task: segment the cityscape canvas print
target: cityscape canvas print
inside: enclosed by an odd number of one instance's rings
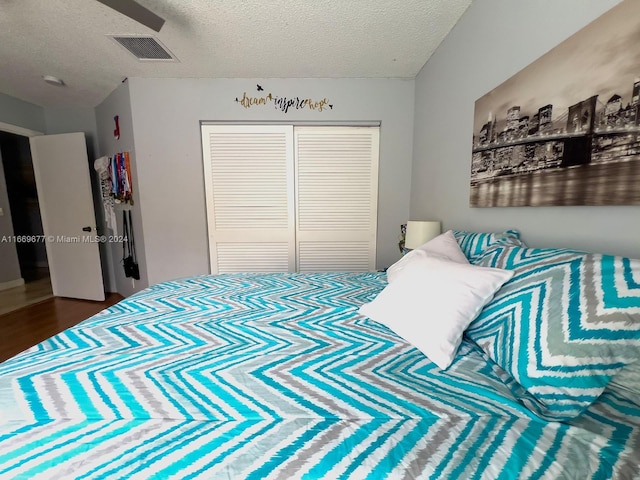
[[[470,206],[475,207],[585,205],[640,205],[640,0],[625,0],[475,102],[471,174]]]

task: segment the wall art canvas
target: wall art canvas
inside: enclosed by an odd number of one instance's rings
[[[625,0],[475,102],[470,201],[471,207],[595,205],[640,205],[640,0]]]

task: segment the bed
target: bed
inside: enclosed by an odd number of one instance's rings
[[[388,285],[386,272],[355,273],[206,275],[160,283],[132,296],[72,328],[0,364],[0,478],[110,479],[115,478],[289,478],[448,478],[576,478],[640,478],[640,408],[633,390],[614,380],[573,419],[554,419],[534,408],[536,389],[527,389],[487,353],[489,336],[481,325],[476,340],[464,336],[448,369],[437,368],[421,351],[384,324],[360,314],[361,305],[373,302]],[[500,255],[483,244],[478,262],[500,263]],[[471,257],[476,244],[467,245],[466,254]]]

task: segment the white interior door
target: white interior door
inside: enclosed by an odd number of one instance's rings
[[[30,138],[31,152],[45,238],[53,294],[57,296],[101,301],[105,299],[104,289],[96,227],[96,223],[85,138],[83,133],[35,136]]]

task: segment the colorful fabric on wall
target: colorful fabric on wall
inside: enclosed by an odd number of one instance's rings
[[[110,173],[111,181],[111,192],[115,200],[115,203],[126,203],[133,204],[132,191],[132,182],[129,152],[122,152],[116,154],[109,158]]]

